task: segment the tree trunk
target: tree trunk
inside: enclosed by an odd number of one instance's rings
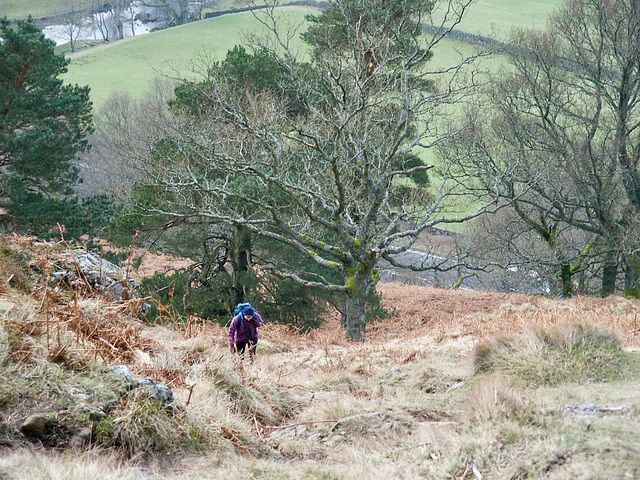
[[[232,247],[233,264],[234,272],[234,287],[236,298],[236,304],[245,302],[245,287],[244,283],[250,264],[250,257],[252,246],[251,232],[243,226],[238,226]]]
[[[347,276],[345,284],[349,286],[350,291],[347,295],[345,306],[346,327],[347,335],[351,340],[359,342],[364,341],[367,321],[366,314],[366,300],[369,294],[375,287],[375,285],[372,280],[372,274],[374,266],[366,267],[360,264],[353,275]]]
[[[363,342],[365,337],[366,323],[366,299],[356,295],[349,295],[347,298],[345,307],[347,336],[352,340],[358,342]]]
[[[636,253],[632,253],[627,255],[625,259],[625,291],[629,292],[640,288],[640,256]]]
[[[564,298],[571,297],[573,294],[573,284],[572,280],[573,274],[570,265],[565,264],[560,267],[560,296]]]
[[[602,283],[601,296],[604,297],[611,295],[615,292],[616,282],[618,270],[618,263],[616,254],[609,253],[605,259],[603,270],[602,279]]]

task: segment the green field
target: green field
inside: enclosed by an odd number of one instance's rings
[[[563,0],[478,0],[472,4],[467,14],[457,29],[466,32],[488,36],[494,36],[500,40],[504,40],[513,27],[531,27],[540,28],[545,26],[548,16],[563,3]],[[434,23],[441,18],[441,12],[437,10],[434,14]]]
[[[38,18],[60,14],[64,11],[65,0],[0,0],[0,17],[7,17],[11,20],[26,18],[29,15]]]
[[[251,13],[240,13],[205,20],[87,49],[68,56],[72,60],[65,81],[91,86],[93,104],[99,108],[113,91],[129,91],[135,96],[141,96],[157,76],[180,77],[189,76],[203,54],[215,59],[221,59],[230,48],[243,41],[243,32],[256,32],[261,27]],[[513,26],[542,26],[549,14],[560,4],[561,0],[478,0],[472,7],[459,29],[473,33],[488,35],[493,31],[500,38],[504,38]],[[434,64],[445,65],[456,60],[459,55],[469,54],[474,48],[464,44],[448,41],[442,43],[435,55]],[[281,10],[283,16],[295,23],[301,22],[310,9],[299,7],[288,7]],[[0,0],[0,7],[19,5],[16,0]],[[225,7],[238,7],[238,0],[227,0]],[[35,5],[46,5],[46,3],[34,0],[27,3]],[[433,20],[437,21],[437,11]]]
[[[156,77],[187,77],[194,76],[193,70],[198,68],[199,60],[204,56],[214,59],[222,59],[228,50],[235,45],[243,42],[244,34],[250,32],[255,33],[260,31],[261,26],[251,13],[241,13],[205,20],[105,44],[68,55],[71,62],[68,73],[63,77],[67,82],[91,86],[91,99],[96,107],[101,106],[111,93],[117,91],[127,91],[136,96],[140,96],[149,89],[150,84]],[[303,7],[291,7],[280,10],[281,20],[300,23],[311,10]]]

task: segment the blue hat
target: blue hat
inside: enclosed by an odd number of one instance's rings
[[[254,316],[255,312],[255,310],[250,306],[243,308],[242,315],[245,316]]]

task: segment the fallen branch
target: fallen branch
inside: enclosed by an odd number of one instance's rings
[[[292,424],[285,425],[281,426],[266,426],[263,428],[268,428],[274,430],[285,429],[303,425],[309,425],[321,423],[334,423],[336,422],[335,418],[330,420],[322,420],[303,422]]]

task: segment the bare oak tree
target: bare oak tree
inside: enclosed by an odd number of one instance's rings
[[[555,252],[557,273],[564,292],[569,294],[573,275],[582,269],[584,260],[598,254],[603,296],[614,292],[620,264],[624,269],[626,289],[640,287],[638,224],[640,216],[640,144],[638,140],[640,85],[640,7],[634,0],[569,0],[552,18],[546,31],[521,31],[516,33],[510,55],[513,68],[493,80],[486,102],[478,105],[470,115],[476,117],[475,127],[468,130],[465,141],[449,147],[448,155],[464,175],[475,174],[480,180],[474,184],[475,194],[484,199],[491,198],[510,204],[519,219]],[[582,244],[567,248],[567,243],[559,241],[560,233],[582,239]]]
[[[395,255],[407,251],[425,230],[440,223],[462,221],[480,214],[484,208],[468,215],[446,214],[451,211],[451,197],[460,193],[461,178],[452,181],[443,168],[441,184],[433,189],[416,179],[433,166],[424,164],[414,153],[438,145],[446,134],[444,107],[469,91],[459,78],[468,58],[444,70],[430,70],[428,60],[445,34],[459,22],[470,2],[451,2],[446,22],[437,35],[424,35],[421,26],[434,4],[430,1],[335,0],[331,9],[314,18],[304,38],[309,46],[307,61],[300,60],[290,43],[297,31],[281,30],[274,4],[255,16],[271,30],[271,43],[261,39],[253,48],[278,65],[266,88],[252,88],[253,79],[223,74],[218,63],[211,66],[208,80],[185,83],[167,124],[172,131],[155,146],[143,163],[146,174],[144,185],[156,200],[140,206],[145,213],[176,219],[234,225],[298,253],[321,267],[320,273],[301,269],[299,265],[272,262],[260,266],[306,286],[337,292],[347,298],[343,307],[348,337],[363,341],[367,322],[366,301],[378,282],[377,266],[382,259],[403,267]],[[266,68],[256,70],[256,75],[267,75]]]
[[[62,6],[65,10],[61,17],[62,19],[62,29],[66,38],[69,42],[71,52],[75,52],[76,47],[76,43],[79,38],[83,28],[87,27],[90,23],[91,13],[91,4],[90,0],[65,0]]]

